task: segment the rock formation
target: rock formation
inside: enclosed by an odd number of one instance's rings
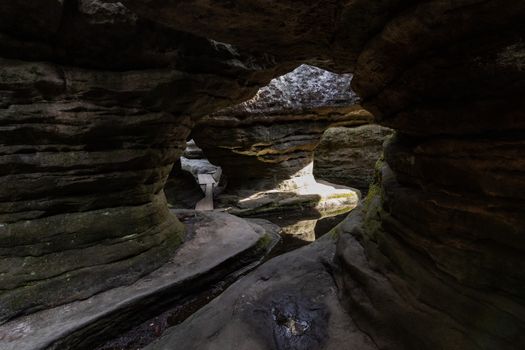
[[[204,196],[202,191],[191,172],[184,170],[181,165],[181,160],[179,159],[173,166],[172,170],[164,186],[164,192],[168,203],[172,208],[183,209],[194,209],[197,202],[201,200]]]
[[[84,298],[107,289],[131,282],[163,264],[183,239],[183,228],[169,211],[162,189],[173,164],[180,155],[192,125],[192,116],[204,115],[220,107],[248,96],[251,86],[264,77],[263,68],[273,68],[271,63],[238,54],[232,47],[169,29],[139,18],[121,4],[95,0],[42,2],[22,1],[1,7],[0,82],[0,184],[0,277],[0,323],[20,314]]]
[[[335,190],[328,186],[317,184],[312,173],[313,153],[326,129],[334,125],[360,125],[368,123],[371,119],[371,115],[356,104],[358,99],[350,89],[351,75],[346,74],[338,75],[312,66],[302,65],[290,73],[275,79],[267,86],[260,89],[252,99],[233,107],[223,109],[200,120],[192,131],[193,138],[212,162],[221,166],[228,183],[225,196],[218,199],[220,206],[232,206],[241,209],[231,211],[239,215],[253,214],[258,211],[284,210],[286,205],[279,203],[283,200],[297,207],[310,208],[315,207],[319,210],[326,211],[323,207],[331,207],[327,202],[336,197],[341,199],[345,194],[342,188]],[[337,203],[351,208],[355,206],[358,196],[348,190],[346,203]]]
[[[368,189],[374,178],[374,170],[377,160],[382,156],[383,150],[382,145],[386,138],[392,134],[392,130],[373,124],[369,124],[356,127],[336,127],[327,129],[324,133],[317,148],[315,149],[314,160],[313,173],[316,179],[321,179],[332,183],[339,184],[359,189],[363,195],[367,195]]]
[[[148,346],[146,350],[171,350],[174,344],[183,349],[228,349],[234,344],[236,348],[257,350],[274,349],[304,349],[308,350],[325,349],[345,349],[378,350],[373,341],[366,333],[362,332],[352,319],[345,311],[338,298],[337,287],[332,274],[335,267],[331,262],[335,252],[335,244],[333,237],[328,236],[308,246],[284,255],[274,258],[249,275],[235,283],[226,291],[179,326],[169,330],[167,335]]]
[[[368,346],[385,349],[521,349],[525,343],[524,193],[525,67],[525,2],[516,0],[400,1],[293,1],[121,0],[38,1],[22,0],[3,4],[0,9],[0,198],[0,323],[24,313],[79,299],[133,281],[166,262],[183,237],[181,225],[168,211],[161,188],[197,118],[249,99],[259,87],[303,62],[342,73],[354,73],[352,87],[379,123],[397,131],[386,147],[384,161],[366,201],[341,227],[333,265],[312,262],[321,252],[305,257],[319,283],[305,284],[306,307],[316,312],[316,319],[340,318],[348,331],[339,330],[335,338],[303,325],[303,318],[293,318],[279,305],[299,303],[283,294],[290,282],[265,287],[259,306],[236,310],[278,321],[278,327],[258,322],[237,322],[243,332],[205,333],[234,345],[247,343],[247,334],[277,334],[278,344],[258,343],[259,348],[292,348],[287,331],[320,340],[308,348],[331,348]],[[227,318],[221,304],[212,319],[197,315],[181,325],[182,329],[210,330],[199,325],[222,327]],[[200,337],[183,338],[189,348],[206,348]],[[251,288],[269,278],[264,272],[249,279]],[[221,299],[235,302],[239,296],[232,288]],[[157,348],[174,347],[170,336],[161,340]],[[275,262],[265,268],[281,270],[287,266]],[[220,133],[209,136],[224,140]]]
[[[300,187],[300,182],[311,176],[311,169],[307,169],[313,160],[313,152],[319,141],[322,134],[329,126],[346,123],[356,125],[365,124],[371,119],[371,115],[355,106],[357,98],[350,90],[351,75],[336,75],[314,67],[303,65],[290,73],[275,79],[267,86],[259,90],[255,97],[239,105],[222,110],[200,120],[193,130],[192,135],[205,154],[212,162],[222,167],[231,189],[250,189],[251,191]]]
[[[161,313],[173,305],[193,298],[195,294],[216,283],[225,283],[261,263],[263,257],[279,239],[278,227],[262,220],[246,220],[225,213],[211,212],[206,213],[182,210],[173,212],[188,229],[188,240],[169,259],[165,264],[144,277],[125,285],[103,291],[87,299],[77,301],[17,318],[0,326],[0,346],[2,350],[39,349],[93,349],[108,337],[114,336]]]
[[[282,58],[324,61],[324,67],[354,72],[353,88],[363,99],[363,104],[381,124],[395,129],[399,135],[388,144],[378,184],[369,195],[364,214],[353,219],[360,224],[348,225],[338,244],[337,260],[342,269],[338,274],[342,298],[361,329],[365,329],[379,347],[395,349],[518,349],[523,347],[525,326],[523,250],[523,170],[523,94],[525,90],[524,32],[525,3],[513,1],[395,1],[307,2],[283,1],[278,4],[249,0],[236,4],[226,2],[212,6],[200,0],[177,3],[171,1],[153,0],[146,7],[135,0],[127,0],[141,14],[171,26],[264,52],[271,52]],[[191,9],[192,17],[180,16],[181,9]]]

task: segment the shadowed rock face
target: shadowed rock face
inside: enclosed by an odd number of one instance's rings
[[[343,227],[336,254],[339,295],[358,327],[366,331],[377,347],[396,349],[521,349],[525,343],[524,271],[523,148],[525,93],[524,32],[525,2],[512,0],[348,1],[224,1],[124,0],[125,10],[119,3],[92,1],[16,1],[0,9],[2,71],[0,83],[1,163],[3,172],[0,193],[2,200],[0,321],[26,311],[88,296],[111,285],[121,284],[158,266],[176,245],[181,231],[168,215],[160,188],[194,119],[248,98],[256,89],[298,62],[307,62],[342,72],[354,72],[353,87],[381,124],[396,129],[398,136],[386,146],[385,162],[361,213]],[[237,48],[198,38],[194,35],[230,43]],[[245,333],[232,330],[233,336],[245,338]],[[259,53],[252,57],[236,51]],[[271,296],[263,305],[272,305]]]
[[[351,71],[361,50],[371,38],[379,32],[392,15],[405,9],[418,1],[385,0],[380,2],[371,2],[367,0],[344,1],[338,0],[304,1],[290,0],[280,1],[272,0],[268,1],[252,0],[214,2],[209,0],[191,0],[187,1],[165,0],[124,0],[123,2],[145,17],[161,22],[173,28],[193,33],[259,52],[271,53],[283,61],[306,62],[310,64],[347,72]]]
[[[353,89],[363,98],[363,106],[373,113],[381,124],[396,129],[398,136],[389,143],[377,184],[366,201],[365,213],[347,225],[340,239],[337,257],[342,270],[339,274],[341,295],[357,323],[371,335],[378,346],[396,349],[520,349],[525,343],[524,270],[522,266],[525,243],[523,239],[523,180],[524,164],[521,159],[525,121],[523,115],[525,84],[523,19],[525,15],[525,3],[513,1],[390,1],[264,2],[253,0],[216,4],[203,0],[186,1],[154,0],[144,3],[128,0],[142,14],[172,26],[258,50],[308,59],[328,58],[325,66],[344,71],[354,69]],[[182,8],[192,8],[191,16],[180,15]],[[282,48],[293,41],[294,45],[287,51]],[[298,31],[306,22],[308,30]],[[355,252],[363,248],[359,260]]]
[[[183,226],[168,212],[163,187],[172,165],[180,156],[195,118],[246,97],[266,63],[252,58],[246,60],[231,47],[168,29],[140,19],[120,3],[84,0],[77,2],[19,2],[3,6],[0,12],[1,31],[0,58],[0,268],[0,322],[21,314],[87,297],[109,288],[130,283],[164,263],[183,239]]]
[[[519,232],[523,232],[523,173],[525,165],[517,155],[523,152],[523,136],[522,95],[525,90],[525,72],[522,68],[523,27],[516,25],[525,14],[525,4],[509,3],[503,9],[500,3],[490,1],[459,7],[439,2],[421,3],[391,22],[370,43],[359,57],[354,86],[381,123],[397,129],[398,135],[385,147],[385,161],[379,177],[381,183],[368,200],[369,206],[361,228],[348,228],[363,244],[370,265],[382,273],[383,278],[364,268],[361,262],[352,261],[351,240],[344,237],[340,242],[339,256],[343,262],[343,277],[346,296],[356,315],[374,334],[379,344],[399,344],[398,348],[517,349],[524,345],[525,310],[523,302],[525,275],[522,268],[525,244]],[[362,302],[362,294],[366,294],[369,302]]]

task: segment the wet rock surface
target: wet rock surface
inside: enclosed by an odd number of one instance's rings
[[[332,276],[331,260],[335,251],[335,241],[328,236],[319,241],[293,252],[274,258],[231,286],[222,294],[187,320],[169,331],[166,335],[150,345],[145,349],[172,349],[175,343],[178,347],[192,349],[223,349],[233,346],[240,349],[345,349],[349,343],[360,349],[376,349],[369,337],[360,332],[341,306],[337,298],[337,287]]]

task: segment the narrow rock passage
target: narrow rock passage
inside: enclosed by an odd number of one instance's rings
[[[270,0],[211,1],[207,0],[5,0],[0,7],[0,350],[90,350],[108,334],[150,319],[172,297],[181,300],[201,287],[262,261],[270,243],[271,223],[206,210],[178,216],[170,209],[195,206],[204,194],[187,174],[174,175],[187,140],[193,136],[211,160],[224,169],[229,189],[216,195],[215,206],[244,216],[307,210],[337,214],[336,207],[355,208],[334,233],[273,259],[227,288],[221,295],[148,346],[152,349],[279,349],[521,350],[525,348],[525,47],[525,0],[324,0],[320,1]],[[358,192],[350,189],[325,196],[304,190],[314,184],[315,151],[329,127],[344,127],[366,135],[371,122],[396,130],[384,145],[367,198],[358,205]],[[314,87],[302,98],[315,104],[288,103],[302,87]],[[351,185],[352,179],[325,171],[326,176]],[[219,227],[208,235],[196,232],[215,222]],[[295,75],[317,78],[310,85]],[[368,172],[358,175],[365,183],[372,175]],[[343,152],[335,164],[351,153]]]
[[[360,330],[341,305],[338,296],[339,289],[333,275],[333,269],[337,268],[331,263],[335,253],[335,236],[328,235],[316,242],[292,252],[274,258],[232,285],[219,296],[180,325],[168,330],[166,335],[145,348],[149,350],[172,350],[175,343],[178,348],[197,350],[203,349],[214,350],[234,348],[260,350],[272,349],[287,350],[301,349],[308,350],[328,349],[333,350],[349,349],[370,350],[378,349],[368,335]]]

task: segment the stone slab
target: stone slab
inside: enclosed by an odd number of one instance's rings
[[[74,348],[75,338],[83,338],[87,328],[90,338],[105,330],[99,328],[114,324],[119,318],[119,314],[126,313],[133,314],[135,308],[142,308],[158,295],[181,293],[180,289],[188,286],[188,283],[194,283],[227,262],[254,248],[267,231],[258,225],[225,213],[216,212],[202,213],[192,212],[200,221],[195,224],[193,237],[183,244],[171,260],[160,268],[129,286],[120,287],[96,295],[85,300],[64,305],[19,318],[0,326],[0,349],[5,350],[67,349]],[[100,321],[100,327],[96,326]]]
[[[222,294],[178,326],[172,328],[162,337],[145,348],[145,350],[170,350],[174,349],[211,350],[233,349],[246,350],[289,349],[318,350],[327,349],[334,350],[347,349],[374,350],[378,349],[368,335],[360,330],[338,299],[338,288],[334,280],[332,259],[335,253],[335,239],[328,235],[310,245],[272,259],[259,267],[226,289]]]

